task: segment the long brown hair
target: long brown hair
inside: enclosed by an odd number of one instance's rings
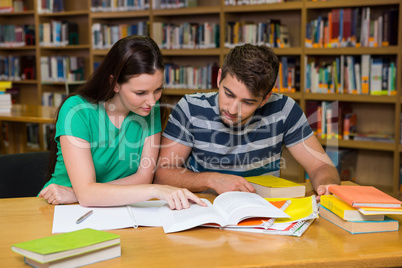
[[[158,70],[163,72],[164,68],[161,51],[158,46],[151,38],[144,36],[133,35],[121,39],[114,44],[107,54],[102,62],[89,78],[86,83],[81,86],[66,98],[76,95],[80,95],[92,103],[97,103],[101,101],[107,101],[115,95],[114,88],[117,84],[124,84],[131,78],[143,74],[153,74]],[[47,174],[46,181],[50,180],[54,171],[57,159],[57,144],[53,137],[50,142],[49,170]],[[58,109],[56,116],[56,123],[57,121],[60,108],[64,102],[63,102]]]

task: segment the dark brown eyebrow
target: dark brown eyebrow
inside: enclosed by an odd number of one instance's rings
[[[251,102],[258,102],[258,100],[254,99],[242,99],[242,101]],[[231,90],[224,86],[222,87],[231,94],[231,95],[236,96]]]
[[[162,85],[157,88],[154,90],[163,89],[164,89],[164,84],[160,84]],[[141,92],[148,92],[148,90],[145,90],[139,89],[136,91]]]

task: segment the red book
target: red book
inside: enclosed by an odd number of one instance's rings
[[[394,198],[372,186],[348,186],[334,185],[330,185],[328,188],[329,191],[337,197],[341,199],[349,204],[354,207],[370,207],[393,208],[400,208],[402,203],[402,202]]]

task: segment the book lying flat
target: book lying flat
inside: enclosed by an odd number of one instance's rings
[[[341,199],[353,207],[371,207],[394,208],[400,208],[402,203],[399,199],[394,198],[372,186],[357,186],[335,185],[330,185],[328,188],[329,191],[337,197]]]
[[[310,219],[308,220],[303,220],[286,224],[286,227],[284,224],[280,224],[274,223],[271,227],[267,229],[257,228],[234,228],[228,227],[222,228],[225,230],[238,231],[256,233],[261,233],[266,234],[277,235],[294,236],[299,237],[305,232],[315,219]]]
[[[288,180],[270,175],[261,175],[263,176],[247,177],[244,178],[251,183],[256,190],[256,193],[265,198],[282,198],[305,197],[305,186]]]
[[[75,267],[89,264],[113,258],[120,256],[120,239],[119,235],[91,229],[83,229],[78,231],[54,235],[24,242],[13,244],[11,248],[14,252],[21,254],[25,257],[25,262],[35,267]]]
[[[320,205],[319,210],[320,216],[325,219],[352,234],[367,233],[379,232],[396,231],[399,229],[399,221],[387,217],[382,221],[348,221],[344,220],[324,207]]]
[[[320,199],[320,204],[343,219],[346,220],[353,221],[376,220],[384,220],[384,215],[365,215],[361,213],[358,209],[354,208],[342,200],[332,195],[322,195]]]
[[[368,208],[364,207],[362,208],[358,208],[358,211],[365,215],[369,215],[367,216],[374,215],[391,215],[393,214],[398,215],[402,215],[402,208],[393,208],[395,209],[389,208]]]
[[[139,226],[162,226],[167,233],[185,230],[207,223],[215,223],[221,226],[230,225],[235,225],[243,219],[257,217],[274,218],[283,217],[289,217],[286,213],[272,205],[267,201],[255,193],[237,192],[227,192],[216,197],[213,206],[207,199],[202,200],[208,204],[208,207],[203,207],[196,204],[191,204],[190,208],[181,210],[171,210],[167,205],[165,201],[149,201],[141,202],[127,206],[97,208],[85,208],[78,205],[71,205],[55,206],[53,225],[53,232],[63,232],[77,230],[83,228],[90,228],[102,230],[125,228]],[[80,224],[75,224],[76,220],[88,210],[93,210],[93,214]]]

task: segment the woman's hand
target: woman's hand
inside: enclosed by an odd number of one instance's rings
[[[50,204],[58,205],[59,204],[66,204],[77,203],[78,201],[76,196],[72,188],[55,184],[50,184],[40,192],[39,197],[41,197],[45,198],[48,202]]]
[[[189,199],[195,203],[205,207],[208,205],[201,200],[201,199],[194,194],[188,190],[184,188],[179,188],[171,186],[165,185],[159,185],[155,184],[155,193],[154,197],[168,202],[170,209],[174,209],[179,210],[189,208],[190,204]]]

